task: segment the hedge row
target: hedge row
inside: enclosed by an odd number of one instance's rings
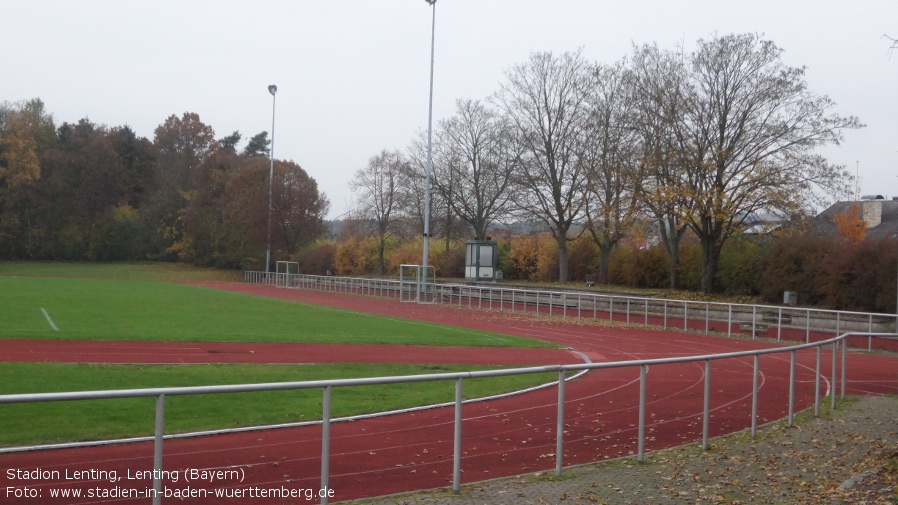
[[[843,239],[805,235],[759,241],[746,238],[733,239],[722,251],[716,281],[717,291],[729,295],[751,297],[769,303],[782,303],[784,291],[797,291],[800,305],[846,310],[895,313],[898,287],[898,244],[895,240],[852,242]],[[360,276],[373,275],[377,270],[377,244],[374,238],[351,236],[336,242],[323,242],[302,251],[294,257],[303,273]],[[557,244],[551,236],[546,235],[522,235],[499,240],[499,267],[505,279],[544,282],[556,281],[558,275]],[[669,261],[662,246],[639,248],[621,246],[612,253],[609,274],[610,284],[636,288],[669,289]],[[441,278],[459,278],[464,276],[464,241],[436,241],[429,243],[429,262]],[[599,251],[589,239],[581,238],[569,244],[570,279],[582,282],[588,273],[598,271]],[[686,242],[680,250],[680,289],[698,291],[700,286],[700,245]],[[387,252],[390,274],[397,274],[400,264],[420,264],[423,256],[421,241],[405,242],[393,239],[388,243]]]

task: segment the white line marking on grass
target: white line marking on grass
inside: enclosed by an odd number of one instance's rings
[[[43,308],[41,308],[41,310],[45,317],[47,321],[54,331],[59,331],[59,330],[50,317],[47,311]]]

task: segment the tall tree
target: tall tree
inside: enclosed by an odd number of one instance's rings
[[[156,165],[153,195],[147,205],[143,217],[149,229],[156,230],[156,255],[177,259],[187,259],[192,249],[190,245],[191,239],[184,229],[184,214],[189,202],[194,195],[196,171],[215,144],[214,130],[202,122],[196,113],[184,112],[180,118],[174,115],[169,116],[164,123],[156,128],[154,138],[154,145],[156,152]]]
[[[457,167],[460,162],[447,148],[444,132],[438,127],[434,132],[432,147],[431,199],[429,208],[431,213],[430,228],[431,237],[444,238],[444,254],[449,257],[452,239],[469,236],[471,232],[467,223],[461,219],[456,211],[455,201],[458,197],[458,174]],[[414,236],[423,229],[424,201],[426,179],[425,175],[427,158],[427,139],[425,131],[420,131],[407,150],[408,161],[400,179],[401,212],[408,223],[406,230],[407,236]]]
[[[623,61],[610,66],[598,65],[593,69],[593,82],[588,100],[589,106],[588,132],[583,142],[584,148],[582,156],[589,169],[585,210],[589,232],[600,253],[599,283],[607,283],[610,257],[613,248],[635,228],[640,211],[636,187],[641,178],[636,161],[637,145],[637,132],[633,125],[634,117],[633,111],[630,73]]]
[[[55,144],[56,129],[52,115],[46,111],[42,100],[36,99],[14,103],[6,102],[0,103],[0,257],[11,258],[22,258],[35,257],[42,232],[37,210],[42,203],[36,192],[40,184],[41,170],[40,157]]]
[[[138,137],[134,131],[128,126],[110,128],[108,133],[109,139],[119,158],[122,165],[126,182],[127,204],[137,209],[141,207],[152,189],[155,164],[155,152],[151,141],[144,137]]]
[[[671,289],[680,289],[680,242],[688,227],[688,217],[691,213],[693,192],[686,176],[686,162],[681,154],[681,146],[688,136],[684,132],[684,125],[681,120],[686,111],[686,87],[688,83],[688,74],[683,53],[675,51],[662,51],[655,44],[634,48],[631,67],[634,114],[633,125],[640,141],[639,165],[640,177],[635,188],[644,206],[653,217],[669,260],[669,276]]]
[[[395,213],[397,209],[400,188],[399,179],[402,172],[408,170],[405,166],[409,162],[397,151],[383,151],[370,159],[366,167],[358,170],[350,182],[350,186],[353,192],[358,192],[356,215],[359,219],[369,223],[378,241],[378,274],[384,274],[386,270],[385,255],[386,244],[389,237],[397,231],[397,217]]]
[[[228,141],[223,144],[215,143],[196,171],[195,182],[195,192],[187,204],[184,215],[184,226],[188,236],[194,238],[191,242],[193,261],[200,264],[239,268],[240,256],[235,256],[228,248],[228,231],[231,227],[225,212],[228,202],[227,186],[232,177],[247,165],[247,157],[236,152],[232,143]],[[267,202],[267,192],[262,198]],[[267,187],[264,183],[258,183],[262,186]]]
[[[5,123],[5,127],[0,138],[0,186],[7,188],[14,188],[24,183],[39,179],[41,173],[37,150],[37,144],[33,131],[23,114],[19,113],[12,116]]]
[[[272,241],[278,239],[287,255],[293,255],[303,246],[308,244],[325,233],[324,217],[329,210],[330,204],[328,198],[318,190],[317,182],[297,164],[291,161],[287,162],[275,160],[272,205]]]
[[[110,243],[103,238],[103,232],[109,228],[113,209],[127,201],[127,183],[121,161],[109,137],[108,129],[104,126],[95,124],[87,119],[82,119],[76,124],[65,123],[59,127],[57,145],[42,157],[44,176],[40,192],[45,203],[44,224],[46,228],[45,253],[54,259],[76,260],[91,259],[110,259],[105,247]]]
[[[269,161],[256,159],[228,177],[221,200],[220,239],[222,244],[219,262],[244,268],[255,268],[264,267],[265,250],[267,245],[268,215],[268,183]],[[323,218],[329,208],[329,202],[326,196],[318,191],[317,182],[295,163],[275,159],[275,173],[272,186],[271,239],[272,259],[285,259],[296,253],[300,247],[321,236],[324,232]]]
[[[587,122],[586,99],[588,95],[589,66],[580,52],[556,56],[551,53],[533,53],[527,62],[514,66],[506,72],[506,82],[502,84],[496,100],[518,132],[522,154],[516,181],[520,188],[518,206],[524,213],[545,223],[558,243],[559,281],[566,282],[569,277],[567,242],[575,237],[570,236],[573,225],[581,218],[585,199],[583,194],[588,172],[580,155]]]
[[[219,145],[220,144],[222,148],[229,149],[236,151],[236,147],[239,143],[242,137],[239,131],[235,130],[232,134],[228,135],[223,138],[219,140]]]
[[[700,41],[691,58],[692,85],[687,114],[683,119],[688,128],[690,142],[685,144],[690,180],[695,192],[693,212],[689,220],[690,227],[697,234],[702,246],[702,291],[712,292],[720,252],[727,239],[739,230],[744,219],[756,211],[765,210],[787,215],[820,200],[819,189],[830,195],[845,192],[850,177],[843,167],[833,165],[813,151],[820,146],[840,143],[843,129],[861,127],[855,117],[844,118],[831,112],[835,105],[830,98],[811,93],[804,79],[805,68],[790,67],[781,61],[782,49],[756,34],[722,36]]]
[[[251,137],[244,149],[243,154],[249,157],[255,157],[268,156],[271,142],[268,138],[268,132],[264,131]]]
[[[473,100],[456,100],[456,115],[439,123],[442,155],[440,176],[434,180],[440,192],[453,196],[448,200],[454,212],[472,227],[476,237],[485,238],[492,223],[510,213],[513,193],[510,188],[520,155],[512,126],[502,116],[479,101]]]

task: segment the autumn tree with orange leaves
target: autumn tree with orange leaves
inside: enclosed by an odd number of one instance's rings
[[[852,244],[857,245],[865,239],[866,223],[863,218],[861,207],[856,201],[849,208],[846,212],[835,215],[834,219],[839,236],[847,240]]]

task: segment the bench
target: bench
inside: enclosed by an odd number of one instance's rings
[[[596,274],[594,273],[589,273],[585,275],[585,283],[587,287],[592,287],[595,285],[596,281]]]
[[[751,332],[754,328],[754,335],[757,335],[761,333],[766,333],[770,327],[766,324],[762,324],[756,323],[754,325],[750,322],[746,322],[744,323],[740,323],[739,326],[740,331]]]
[[[764,322],[776,324],[792,324],[792,314],[781,314],[781,317],[777,312],[771,311],[763,311],[761,319]]]

